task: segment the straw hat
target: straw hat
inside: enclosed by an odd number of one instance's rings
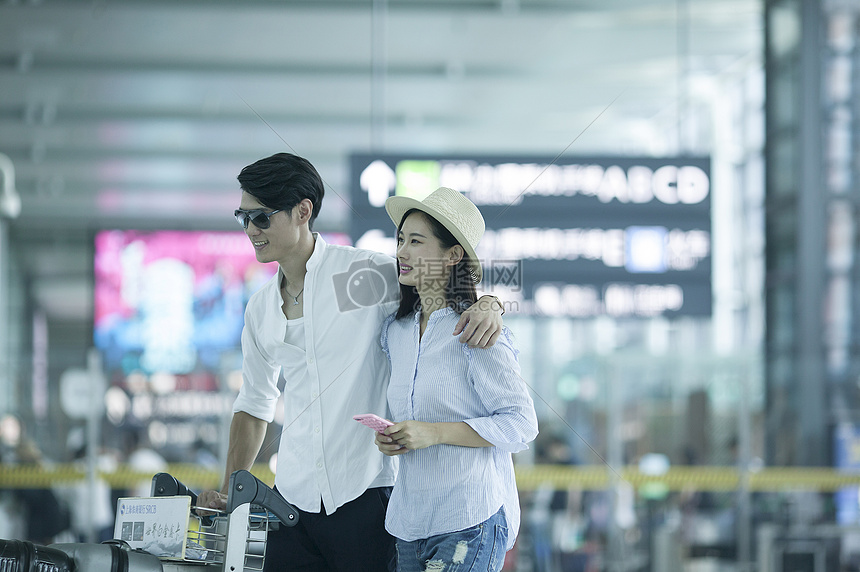
[[[444,226],[457,240],[464,249],[468,258],[468,265],[476,283],[482,280],[482,269],[475,250],[485,230],[484,220],[477,206],[458,191],[441,186],[421,201],[411,198],[400,196],[389,197],[385,203],[385,209],[395,225],[400,225],[405,213],[412,209],[417,209],[431,216]]]

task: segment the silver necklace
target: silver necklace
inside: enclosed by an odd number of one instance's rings
[[[302,289],[297,295],[293,296],[287,289],[287,282],[285,278],[285,282],[283,288],[285,293],[290,297],[294,299],[294,301],[293,305],[297,305],[299,304],[298,300],[299,296],[303,293],[304,287]]]

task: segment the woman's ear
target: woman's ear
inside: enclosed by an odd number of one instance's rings
[[[449,266],[454,266],[462,260],[465,254],[463,247],[458,244],[452,247],[448,250],[447,257],[447,262]]]

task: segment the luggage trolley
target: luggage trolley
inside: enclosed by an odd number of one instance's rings
[[[178,518],[170,526],[171,538],[177,538],[182,558],[173,553],[156,555],[119,538],[101,544],[81,543],[38,545],[28,541],[0,540],[0,572],[191,572],[250,572],[263,570],[267,532],[277,526],[294,526],[298,521],[299,513],[289,503],[247,471],[241,470],[230,475],[227,506],[225,511],[208,510],[216,515],[203,517],[195,514],[197,495],[168,473],[159,473],[153,478],[151,497],[128,499],[141,502],[151,507],[158,503],[146,503],[157,497],[190,497],[191,501],[172,503],[172,499],[161,499],[180,510],[172,514]],[[191,514],[184,516],[188,506],[192,507]],[[152,525],[165,523],[156,523],[159,517],[155,516]],[[155,508],[153,514],[161,514]]]
[[[190,496],[192,508],[190,521],[196,523],[187,530],[185,556],[182,560],[162,559],[163,572],[189,572],[195,570],[202,572],[249,572],[262,570],[265,557],[267,532],[280,526],[295,526],[300,515],[295,508],[248,471],[240,470],[230,474],[226,511],[197,507],[197,495],[168,473],[159,473],[153,477],[151,493],[152,497]],[[201,508],[214,513],[214,516],[200,516],[195,513],[194,508]]]

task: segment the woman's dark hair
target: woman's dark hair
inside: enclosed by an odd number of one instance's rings
[[[473,275],[469,269],[470,260],[467,253],[451,270],[448,281],[444,290],[445,303],[459,314],[477,301],[477,295]],[[397,228],[397,236],[399,236],[403,225],[411,213],[420,213],[428,223],[434,236],[439,240],[443,249],[448,249],[456,245],[462,246],[449,230],[433,217],[418,209],[410,209],[404,215]],[[394,318],[399,319],[405,317],[420,309],[420,297],[416,287],[400,284],[400,305]]]
[[[264,206],[276,210],[290,211],[304,199],[309,199],[314,207],[308,224],[311,229],[314,221],[319,214],[324,193],[324,186],[321,178],[311,163],[302,157],[287,153],[278,153],[243,168],[237,178],[241,189],[251,195]]]

